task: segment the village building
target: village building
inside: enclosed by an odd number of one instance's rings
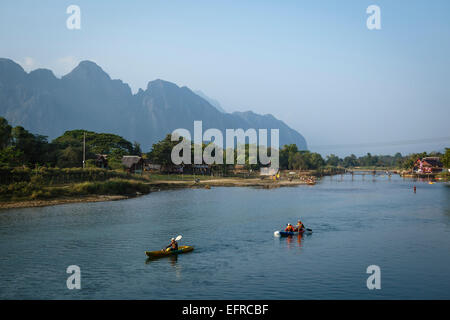
[[[144,159],[144,169],[145,171],[156,172],[161,172],[161,168],[162,168],[161,164],[159,164],[151,163],[153,162],[149,159]]]
[[[143,157],[135,156],[123,156],[122,160],[122,164],[129,173],[142,173],[144,166],[144,162],[142,158]]]
[[[442,172],[443,168],[443,165],[439,157],[425,157],[417,160],[414,165],[414,171],[417,173],[438,173]]]
[[[181,174],[186,173],[184,169],[185,169],[183,165],[162,165],[160,168],[160,172],[168,174]]]
[[[99,168],[108,168],[108,164],[107,155],[105,154],[97,154],[96,157],[95,162],[95,166]]]
[[[211,166],[206,164],[195,164],[192,166],[193,174],[204,175],[210,175],[211,173]]]

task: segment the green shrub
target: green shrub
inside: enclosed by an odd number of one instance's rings
[[[52,194],[48,191],[40,190],[35,190],[31,195],[31,197],[30,198],[34,200],[41,199],[47,199],[52,198]]]
[[[26,167],[13,168],[3,167],[0,170],[0,185],[6,185],[17,182],[30,182],[33,176],[41,176],[43,185],[57,185],[90,181],[105,181],[109,179],[115,178],[128,179],[126,180],[146,181],[146,177],[135,175],[130,175],[123,171],[117,170],[110,170],[98,168],[63,168],[65,169],[41,167],[34,169],[30,169]],[[34,183],[41,182],[36,180]]]
[[[36,199],[47,199],[68,196],[103,195],[135,195],[137,192],[145,194],[150,192],[150,186],[138,181],[119,179],[110,179],[106,181],[98,181],[77,183],[69,186],[46,186],[41,182],[43,181],[41,176],[37,175],[32,177],[30,182],[19,182],[6,185],[0,185],[0,200]]]

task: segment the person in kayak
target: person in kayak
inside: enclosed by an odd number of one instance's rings
[[[165,251],[173,251],[178,250],[178,244],[176,240],[174,239],[176,238],[171,238],[171,242],[165,249]]]
[[[303,224],[300,220],[298,220],[295,230],[296,231],[300,232],[304,230],[305,228]]]
[[[289,223],[288,222],[286,229],[285,227],[285,232],[294,232],[295,230],[293,226]]]

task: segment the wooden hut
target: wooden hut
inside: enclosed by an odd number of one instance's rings
[[[142,173],[144,165],[144,161],[143,161],[142,157],[136,156],[123,156],[122,160],[122,164],[129,173]]]
[[[159,164],[151,163],[153,162],[149,159],[144,159],[144,169],[145,171],[156,172],[161,172],[161,169],[163,167]]]
[[[107,155],[102,154],[98,154],[95,156],[97,156],[95,160],[95,166],[99,168],[108,168],[108,164]]]

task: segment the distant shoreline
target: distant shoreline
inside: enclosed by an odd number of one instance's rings
[[[131,179],[122,179],[118,181],[126,184],[132,189],[128,189],[128,194],[123,191],[118,191],[113,187],[106,190],[111,190],[111,193],[89,193],[83,192],[51,197],[47,199],[29,199],[25,197],[12,200],[8,199],[4,200],[0,200],[0,211],[9,209],[22,208],[41,207],[75,203],[113,201],[129,199],[155,192],[190,188],[191,189],[209,189],[212,187],[249,187],[265,189],[273,189],[283,187],[294,187],[304,185],[314,185],[317,178],[311,175],[304,175],[298,178],[290,179],[285,176],[280,180],[273,180],[269,177],[253,177],[249,178],[237,177],[217,177],[199,176],[196,182],[193,176],[175,177],[171,175],[165,176],[160,175],[155,180],[139,181]],[[76,189],[77,184],[71,184],[63,187],[55,187],[65,189]],[[97,182],[100,186],[116,180],[111,178],[109,181]],[[96,182],[86,182],[80,184],[96,184]],[[445,178],[436,178],[445,181]],[[402,175],[406,178],[409,176]]]

